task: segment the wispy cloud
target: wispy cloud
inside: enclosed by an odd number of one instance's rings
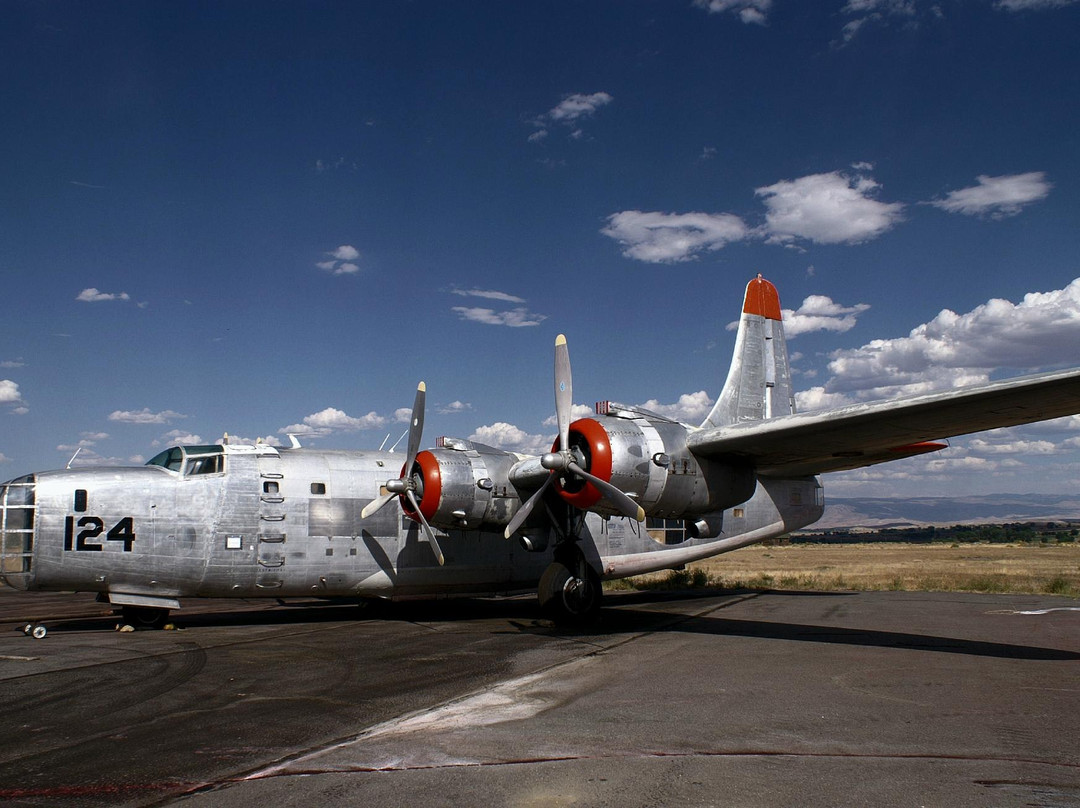
[[[1046,198],[1053,186],[1046,179],[1045,172],[1029,172],[1021,174],[996,176],[981,175],[977,177],[977,185],[949,192],[944,198],[926,203],[945,211],[973,216],[984,216],[997,219],[1018,215],[1024,207]]]
[[[629,210],[609,215],[607,225],[599,232],[617,241],[624,247],[622,254],[629,258],[650,263],[673,263],[693,260],[699,253],[718,250],[730,243],[744,239],[750,234],[750,228],[737,215],[725,213],[714,214],[695,212],[681,214],[652,211]]]
[[[488,325],[512,327],[526,327],[538,325],[547,318],[547,315],[531,312],[524,306],[519,305],[509,309],[499,309],[488,307],[455,306],[450,308],[461,320]],[[451,294],[464,297],[473,297],[508,304],[522,304],[526,302],[524,298],[498,290],[482,289],[461,289],[455,288],[450,290]]]
[[[550,135],[550,126],[561,125],[570,128],[569,138],[579,140],[585,136],[581,126],[582,122],[594,116],[599,109],[612,103],[615,99],[610,94],[602,91],[589,94],[577,93],[564,96],[560,102],[546,113],[531,122],[536,129],[527,139],[530,143],[541,143]]]
[[[485,324],[513,327],[525,327],[538,325],[547,318],[547,315],[533,313],[524,308],[520,307],[505,311],[496,311],[490,308],[474,307],[452,307],[452,311],[456,313],[463,320]]]
[[[549,111],[548,115],[551,120],[563,123],[573,123],[592,116],[601,108],[609,104],[614,100],[611,95],[605,92],[597,92],[590,94],[571,94],[564,97],[561,102]]]
[[[730,12],[738,16],[743,23],[763,25],[767,23],[767,16],[772,6],[772,0],[694,0],[694,7],[705,9],[711,14]]]
[[[1060,8],[1074,4],[1078,0],[997,0],[994,4],[994,8],[1011,12],[1032,11],[1046,10]]]
[[[456,295],[468,297],[476,297],[510,303],[525,303],[523,298],[496,290],[483,290],[474,288],[468,290],[456,289],[452,289],[451,292]]]
[[[90,287],[82,290],[76,298],[77,301],[85,302],[122,301],[128,301],[131,299],[129,294],[125,292],[115,293],[100,292],[97,288]]]
[[[137,411],[114,411],[108,416],[108,420],[116,422],[134,424],[167,424],[174,420],[186,418],[189,416],[170,410],[166,410],[158,412],[154,412],[147,408]]]

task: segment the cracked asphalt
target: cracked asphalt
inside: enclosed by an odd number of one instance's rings
[[[614,593],[599,625],[569,633],[540,618],[530,598],[405,604],[369,611],[302,601],[192,601],[178,616],[179,631],[114,632],[115,619],[89,596],[0,592],[0,802],[18,806],[395,806],[399,805],[618,806],[681,805],[1080,806],[1080,612],[1073,601],[1050,597],[915,593],[699,592],[691,593]],[[50,634],[38,642],[16,630],[25,619],[44,620]]]

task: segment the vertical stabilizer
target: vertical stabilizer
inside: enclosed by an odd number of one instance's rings
[[[779,298],[775,285],[759,276],[748,284],[738,329],[732,363],[723,389],[715,405],[701,427],[721,427],[749,421],[755,421],[793,413],[795,409]]]

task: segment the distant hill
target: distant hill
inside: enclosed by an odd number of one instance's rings
[[[1080,521],[1080,492],[1074,495],[1008,494],[966,497],[886,498],[826,498],[824,517],[806,530],[813,531],[850,528],[914,527],[932,525],[977,524],[1038,521]]]

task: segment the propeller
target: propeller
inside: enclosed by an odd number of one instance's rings
[[[414,402],[408,435],[407,456],[400,477],[388,480],[384,486],[387,492],[370,502],[361,510],[361,518],[365,519],[373,515],[396,497],[401,498],[401,505],[406,514],[421,524],[440,566],[445,564],[445,558],[432,529],[421,510],[416,494],[417,490],[423,498],[423,476],[413,473],[422,435],[426,394],[426,384],[421,381],[418,386]]]
[[[525,521],[551,484],[562,474],[572,474],[594,485],[622,515],[641,521],[645,520],[645,512],[633,499],[610,483],[586,471],[581,464],[584,460],[584,455],[570,443],[570,421],[573,397],[571,368],[566,338],[561,333],[555,340],[554,385],[556,416],[559,432],[557,448],[541,457],[541,465],[551,472],[539,489],[521,506],[505,529],[504,537],[509,538]]]

